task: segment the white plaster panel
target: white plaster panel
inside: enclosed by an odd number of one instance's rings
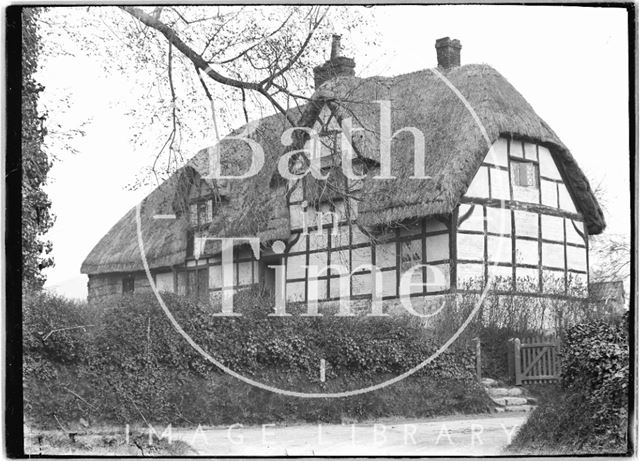
[[[585,271],[587,270],[587,259],[586,248],[579,247],[567,246],[567,263],[568,269],[571,269]]]
[[[426,239],[426,251],[427,261],[433,261],[447,259],[450,257],[449,252],[449,234],[442,234],[440,235],[428,236]]]
[[[558,208],[558,200],[557,183],[547,180],[541,178],[541,194],[542,204],[554,208]]]
[[[396,267],[396,246],[395,242],[390,242],[376,245],[376,266],[380,268],[389,267]]]
[[[481,288],[483,284],[484,270],[483,264],[471,264],[465,263],[456,265],[458,289],[477,289]]]
[[[287,301],[294,302],[299,301],[303,301],[305,296],[305,281],[299,282],[288,282],[286,286],[286,297]]]
[[[508,164],[508,140],[501,137],[496,140],[485,158],[485,162],[490,164],[502,166],[506,167]]]
[[[487,167],[481,166],[474,177],[465,195],[468,197],[476,197],[485,198],[489,197],[488,182],[488,174]]]
[[[536,149],[536,145],[525,141],[524,146],[524,158],[529,160],[538,161]]]
[[[541,215],[542,231],[542,238],[546,240],[551,240],[560,242],[564,242],[564,237],[563,218],[561,217],[546,215]]]
[[[516,290],[520,292],[535,292],[539,291],[539,270],[530,268],[516,267]]]
[[[561,177],[551,153],[548,148],[543,146],[539,146],[539,153],[540,171],[540,175],[548,178],[560,180]]]
[[[484,225],[483,206],[478,205],[461,204],[459,210],[459,217],[461,217],[467,213],[468,213],[471,208],[473,208],[473,210],[469,216],[459,225],[458,230],[469,230],[484,231]]]
[[[522,141],[512,139],[511,141],[510,139],[510,154],[512,157],[519,158],[524,158],[523,145]]]
[[[506,237],[488,236],[487,241],[488,249],[487,253],[488,261],[493,262],[503,262],[512,263],[512,242],[510,237]]]
[[[511,213],[510,209],[487,207],[487,228],[488,232],[509,235],[511,234]]]
[[[159,291],[174,292],[174,272],[166,272],[164,273],[160,273],[156,274],[155,278],[155,282],[157,290]]]
[[[440,291],[450,288],[450,264],[441,264],[439,265],[430,265],[427,269],[427,292],[431,292]]]
[[[575,229],[574,225],[584,233],[584,226],[582,222],[578,221],[574,221],[567,219],[566,224],[567,242],[576,244],[585,245],[585,241],[581,235]]]
[[[539,261],[538,245],[538,241],[525,240],[521,239],[516,239],[516,263],[522,264],[533,265],[538,265]]]
[[[306,256],[304,255],[288,256],[286,263],[287,267],[286,271],[288,280],[289,279],[303,278],[307,275],[304,267],[306,264]]]
[[[537,238],[538,236],[538,214],[521,210],[515,210],[514,213],[515,224],[515,228],[516,236],[525,236]]]
[[[496,169],[491,169],[491,198],[495,199],[504,200],[510,200],[509,179],[508,171]]]
[[[457,233],[457,259],[483,261],[484,253],[484,236],[481,235]]]
[[[239,277],[238,282],[239,285],[247,285],[252,284],[252,275],[253,273],[252,262],[242,262],[238,264]]]
[[[546,267],[559,268],[564,269],[564,245],[556,244],[542,243],[542,265]]]
[[[561,209],[567,211],[575,213],[576,209],[573,201],[565,185],[561,184],[558,184],[559,196],[560,203],[559,205]]]

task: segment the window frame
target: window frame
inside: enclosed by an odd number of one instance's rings
[[[134,276],[126,276],[122,278],[122,294],[124,295],[128,294],[131,294],[135,292],[135,280]]]
[[[214,210],[215,210],[213,193],[209,195],[190,200],[188,208],[189,218],[189,223],[192,229],[201,229],[209,225],[213,222]],[[207,221],[207,207],[211,206],[211,220]],[[204,215],[204,220],[201,222],[201,214]],[[195,220],[194,217],[194,213],[193,206],[195,206]]]
[[[511,172],[511,182],[513,187],[517,187],[526,188],[540,191],[540,171],[538,162],[533,160],[510,157],[509,161]],[[534,185],[521,185],[516,182],[516,177],[522,180],[522,173],[518,170],[524,166],[529,166],[533,168],[534,172],[533,176],[535,183]],[[525,177],[529,178],[528,171]]]

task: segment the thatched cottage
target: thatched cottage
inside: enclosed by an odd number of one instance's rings
[[[289,303],[314,298],[328,302],[340,297],[340,271],[331,269],[312,274],[307,266],[341,265],[353,272],[347,288],[352,299],[371,299],[373,288],[372,265],[381,271],[383,300],[398,300],[402,274],[418,264],[411,276],[410,297],[422,300],[466,291],[477,292],[491,279],[495,290],[535,297],[584,298],[588,284],[588,235],[601,233],[605,226],[603,214],[584,175],[572,154],[517,90],[492,67],[482,64],[460,65],[460,42],[446,38],[436,41],[438,67],[393,77],[355,78],[354,60],[339,55],[335,41],[329,61],[314,69],[316,89],[306,105],[289,111],[299,126],[312,127],[319,133],[318,169],[325,179],[308,174],[300,179],[282,178],[277,161],[294,147],[310,146],[311,138],[295,135],[291,146],[283,145],[281,134],[292,126],[281,113],[260,119],[249,137],[264,149],[264,164],[256,174],[243,179],[210,179],[210,148],[202,151],[142,201],[140,225],[146,259],[157,289],[218,301],[223,288],[239,289],[255,285],[273,289],[276,282],[275,265],[285,265],[283,286]],[[150,289],[137,237],[136,212],[133,208],[101,239],[83,263],[81,271],[89,276],[89,301]],[[227,138],[218,145],[223,175],[236,176],[248,171],[254,159],[245,141]],[[259,260],[245,241],[235,242],[232,283],[222,278],[220,242],[202,237],[260,237]],[[390,144],[390,174],[384,174],[385,160],[381,153],[381,118],[388,107],[393,138]],[[357,180],[345,173],[341,151],[343,121],[351,120],[352,169]],[[415,160],[417,143],[425,143],[424,166]],[[302,171],[306,162],[292,156],[292,171]],[[426,176],[413,175],[422,167]]]

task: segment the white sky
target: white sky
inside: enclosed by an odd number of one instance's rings
[[[505,76],[567,145],[594,186],[602,181],[607,195],[607,233],[628,234],[630,229],[629,198],[627,23],[625,10],[609,8],[520,6],[379,6],[374,8],[382,50],[355,50],[356,70],[362,76],[399,74],[436,66],[435,39],[446,36],[462,41],[462,63],[488,63]],[[132,83],[123,75],[106,77],[94,59],[61,57],[51,60],[38,76],[46,88],[44,97],[52,100],[68,90],[71,96],[66,122],[87,122],[83,128],[86,134],[76,145],[78,154],[56,153],[59,159],[51,171],[47,188],[57,220],[50,233],[56,267],[47,271],[47,286],[72,297],[86,297],[86,277],[79,273],[81,263],[93,247],[115,222],[148,193],[149,189],[129,191],[124,188],[148,162],[148,156],[137,154],[129,143],[130,133],[124,114],[134,104]],[[343,44],[362,42],[362,38],[343,34]],[[194,145],[194,153],[205,145]]]

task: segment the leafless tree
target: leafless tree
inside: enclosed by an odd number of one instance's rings
[[[593,270],[592,277],[594,281],[612,281],[626,279],[630,274],[630,242],[627,236],[615,234],[606,234],[592,238],[591,246],[592,258],[596,260]]]
[[[42,20],[42,31],[48,39],[46,53],[64,55],[82,52],[103,66],[105,75],[119,73],[138,86],[128,113],[133,144],[156,154],[146,174],[155,173],[162,179],[184,163],[186,153],[193,154],[195,143],[214,142],[231,129],[251,119],[259,119],[275,111],[283,114],[291,125],[297,123],[288,110],[306,103],[313,92],[311,68],[326,61],[330,36],[337,31],[375,43],[375,34],[368,29],[372,19],[370,10],[361,7],[319,6],[167,6],[156,7],[132,7],[52,8]]]

